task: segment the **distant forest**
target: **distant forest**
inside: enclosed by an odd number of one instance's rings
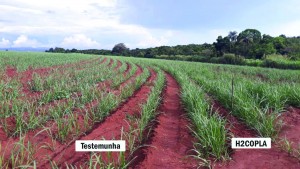
[[[235,31],[230,31],[226,37],[218,36],[216,40],[213,44],[203,43],[205,44],[195,44],[171,46],[164,46],[142,49],[137,48],[135,49],[128,49],[123,42],[115,45],[112,50],[88,49],[89,50],[66,49],[58,47],[48,49],[46,52],[65,53],[82,53],[87,54],[110,55],[115,55],[139,57],[168,59],[207,62],[218,63],[241,64],[247,60],[264,60],[269,55],[279,55],[290,61],[300,61],[300,36],[296,37],[286,37],[284,34],[277,37],[273,37],[269,35],[263,34],[259,31],[255,29],[247,29],[239,33]]]

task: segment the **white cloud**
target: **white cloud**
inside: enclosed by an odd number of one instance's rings
[[[62,47],[69,48],[85,49],[86,48],[100,48],[100,44],[97,41],[93,40],[92,39],[87,37],[83,34],[77,34],[69,37],[64,38],[63,42],[61,44]]]
[[[45,42],[51,40],[51,44],[61,45],[62,47],[87,48],[112,48],[114,44],[121,42],[128,44],[130,48],[139,47],[145,47],[163,45],[169,43],[170,33],[168,30],[157,30],[149,29],[139,25],[131,24],[125,24],[120,21],[121,16],[121,12],[126,6],[122,0],[94,0],[78,1],[80,0],[60,0],[44,1],[30,0],[26,1],[16,0],[2,0],[4,1],[0,7],[0,16],[11,21],[10,23],[0,23],[0,33],[15,34],[19,35],[21,34],[38,37],[40,41]],[[37,41],[33,41],[23,36],[13,44],[15,46],[26,45],[22,41],[26,40],[31,43],[28,45],[37,44]],[[88,37],[93,37],[93,40]],[[103,44],[101,47],[99,43]],[[44,46],[48,44],[43,44]]]
[[[36,41],[38,40],[33,39],[29,39],[26,35],[21,35],[14,41],[13,42],[12,48],[13,47],[38,47],[39,45],[40,44]]]
[[[150,32],[147,32],[147,29],[144,33],[144,36],[141,37],[143,37],[142,40],[140,40],[137,44],[137,46],[141,47],[158,46],[167,45],[169,43],[169,39],[173,36],[174,36],[174,35],[173,31],[165,31],[165,33],[161,36],[157,37],[153,36]]]
[[[213,29],[212,27],[194,28],[182,30],[148,28],[137,24],[132,24],[124,23],[122,17],[124,10],[133,11],[126,0],[50,0],[45,0],[41,1],[37,0],[1,0],[0,9],[0,34],[4,37],[20,36],[17,40],[13,39],[0,39],[0,45],[23,46],[36,46],[40,45],[49,47],[54,45],[55,46],[82,48],[103,48],[110,49],[117,43],[123,42],[131,48],[139,47],[143,48],[164,45],[170,45],[211,42],[215,41],[218,35],[226,36],[229,31],[239,29],[233,29],[227,30],[221,23],[219,28]],[[284,11],[290,11],[287,13],[295,18],[285,17],[286,25],[276,20],[273,26],[267,24],[258,29],[263,33],[274,35],[285,34],[289,36],[293,36],[300,35],[300,21],[293,21],[299,13],[299,0],[289,0],[292,2],[286,3],[281,3],[275,8]],[[246,28],[248,21],[241,25],[228,24],[241,29],[240,31]],[[34,36],[36,40],[27,38]],[[252,13],[258,13],[254,9]],[[49,44],[43,44],[38,42],[43,42]],[[240,17],[244,20],[246,18]]]
[[[10,45],[10,41],[4,38],[2,38],[2,40],[0,42],[0,48],[3,48],[11,46]]]
[[[300,34],[300,28],[299,30],[300,24],[300,20],[294,20],[296,21],[287,22],[272,28],[272,29],[267,32],[269,32],[274,36],[278,36],[282,34],[286,35],[287,36],[299,36]]]

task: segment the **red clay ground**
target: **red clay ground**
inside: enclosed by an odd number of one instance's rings
[[[118,59],[117,64],[117,65],[114,69],[114,70],[118,70],[122,65],[122,61],[121,63]]]
[[[279,137],[281,138],[285,138],[291,142],[293,148],[299,148],[300,144],[300,108],[297,108],[289,107],[286,112],[283,112],[281,117],[279,118],[282,119],[284,123],[282,127],[280,134],[279,132]]]
[[[197,168],[197,165],[194,160],[189,157],[188,159],[189,152],[193,147],[193,138],[190,134],[188,127],[187,129],[188,122],[185,118],[183,109],[180,103],[180,89],[178,84],[174,78],[170,75],[166,73],[166,79],[167,85],[164,92],[163,96],[163,100],[162,104],[159,109],[160,114],[157,119],[157,124],[153,132],[153,136],[147,144],[148,146],[142,150],[143,154],[139,154],[139,156],[144,156],[144,159],[137,159],[141,161],[136,162],[129,168],[147,168],[152,169],[165,168],[163,169],[172,168],[182,168]]]
[[[295,158],[290,156],[285,152],[279,149],[275,143],[272,143],[272,148],[263,150],[264,149],[242,149],[238,150],[238,149],[233,150],[231,157],[233,159],[226,163],[216,162],[213,163],[215,169],[239,169],[243,168],[252,169],[256,169],[260,168],[267,169],[287,169],[285,168],[294,169],[299,169],[300,165],[299,161]],[[233,116],[225,109],[215,100],[213,100],[213,110],[219,110],[218,113],[228,121],[226,127],[230,126],[229,131],[233,133],[237,137],[257,137],[252,130],[247,130],[247,126],[246,126]]]
[[[125,132],[129,130],[128,122],[126,121],[126,117],[129,115],[139,114],[140,109],[140,105],[145,102],[148,96],[151,91],[151,86],[144,85],[137,91],[124,103],[101,123],[97,125],[95,125],[93,130],[85,136],[82,137],[78,140],[88,140],[99,139],[105,138],[106,140],[115,139],[119,139],[121,136],[121,130],[123,126]],[[75,142],[70,142],[72,143],[64,146],[63,145],[59,147],[50,155],[51,159],[56,162],[59,166],[65,163],[72,164],[78,166],[84,164],[89,158],[89,153],[83,153],[75,152]],[[153,82],[156,78],[156,74],[151,70],[151,75],[147,82]],[[49,167],[49,163],[47,162],[39,165],[40,168],[45,168]],[[102,155],[105,156],[105,154]],[[118,154],[113,154],[116,155]]]

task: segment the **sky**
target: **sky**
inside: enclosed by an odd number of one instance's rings
[[[1,0],[0,5],[0,48],[33,47],[62,47],[70,49],[74,48],[79,49],[112,49],[115,44],[119,43],[123,43],[131,49],[152,47],[165,45],[172,46],[178,45],[210,43],[214,42],[219,35],[227,36],[229,31],[235,31],[240,32],[248,28],[258,29],[262,34],[267,34],[273,36],[277,36],[284,34],[287,36],[300,36],[300,0],[294,0],[206,0],[92,0]]]

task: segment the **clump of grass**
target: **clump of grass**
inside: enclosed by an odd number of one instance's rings
[[[14,145],[11,151],[11,155],[10,155],[9,159],[6,160],[6,164],[2,165],[4,166],[7,165],[11,167],[12,168],[21,168],[27,166],[35,166],[34,156],[35,154],[36,148],[33,144],[28,141],[25,141],[25,138],[21,136],[18,142],[14,143]]]
[[[299,161],[300,159],[300,145],[299,143],[297,148],[293,148],[292,144],[294,144],[286,138],[283,138],[279,140],[278,143],[281,149],[282,149],[286,152],[291,156],[297,158]]]

